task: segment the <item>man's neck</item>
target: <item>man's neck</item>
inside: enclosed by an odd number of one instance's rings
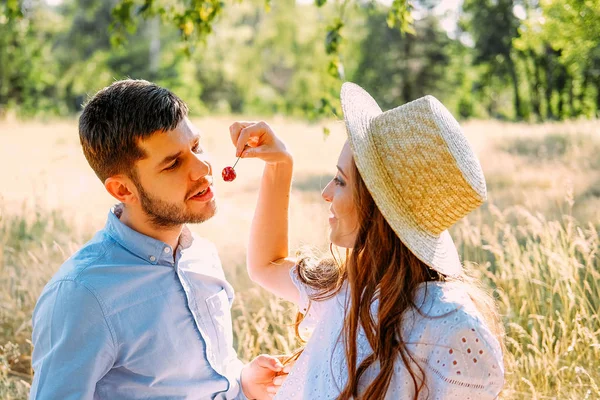
[[[183,228],[183,225],[179,225],[171,227],[158,227],[149,222],[147,216],[140,210],[133,210],[127,207],[123,207],[122,212],[119,218],[121,222],[130,228],[140,233],[161,241],[169,245],[174,251],[178,244],[179,238]]]

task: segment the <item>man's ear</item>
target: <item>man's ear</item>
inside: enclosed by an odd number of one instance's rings
[[[106,179],[104,183],[106,190],[116,199],[120,202],[124,204],[132,204],[137,203],[139,198],[137,189],[131,180],[127,177],[123,175],[116,175]]]

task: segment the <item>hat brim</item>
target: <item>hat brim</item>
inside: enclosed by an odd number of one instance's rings
[[[373,98],[361,87],[352,83],[344,83],[341,92],[341,102],[350,145],[354,156],[354,160],[364,182],[379,209],[386,220],[400,239],[413,254],[432,269],[447,276],[456,276],[461,273],[462,267],[457,250],[447,229],[438,235],[427,232],[416,225],[398,206],[401,200],[397,192],[389,188],[390,178],[386,168],[376,166],[383,166],[383,162],[380,158],[375,142],[369,132],[372,121],[383,113],[381,109]]]

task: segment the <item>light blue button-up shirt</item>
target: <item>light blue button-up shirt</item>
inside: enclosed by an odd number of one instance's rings
[[[234,351],[230,309],[234,291],[225,278],[215,246],[184,229],[175,252],[165,243],[141,234],[121,223],[118,217],[121,209],[118,205],[109,214],[106,227],[64,263],[42,292],[33,315],[33,360],[34,378],[29,398],[39,400],[130,399],[246,399],[240,387],[241,362]]]

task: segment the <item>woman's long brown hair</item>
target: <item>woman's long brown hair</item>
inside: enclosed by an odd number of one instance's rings
[[[417,287],[423,282],[450,280],[431,269],[414,255],[401,241],[387,222],[375,204],[355,165],[353,163],[354,199],[358,212],[359,224],[356,241],[352,250],[348,251],[345,261],[340,263],[335,259],[327,258],[315,263],[302,259],[298,264],[299,279],[314,289],[311,301],[320,301],[335,296],[347,280],[350,294],[346,309],[343,331],[348,372],[348,381],[337,400],[360,399],[381,399],[385,397],[394,371],[394,364],[399,356],[411,376],[415,390],[415,399],[426,389],[427,381],[425,373],[409,352],[403,339],[402,326],[404,313],[412,307],[418,309],[414,302]],[[465,275],[454,280],[462,281],[467,291],[491,329],[500,339],[502,329],[492,298]],[[357,337],[361,325],[373,352],[357,366]],[[373,363],[379,363],[380,373],[359,394],[358,389],[361,376]],[[374,299],[379,299],[376,321],[371,313],[371,307]],[[303,317],[300,313],[296,322],[296,332],[298,336],[298,326]]]

